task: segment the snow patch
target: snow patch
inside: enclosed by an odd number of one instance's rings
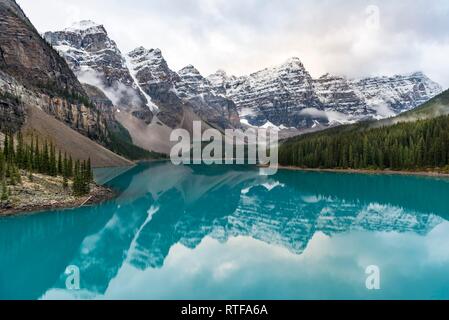
[[[267,130],[269,129],[277,131],[278,131],[282,130],[280,128],[269,121],[267,121],[264,125],[259,128],[263,129],[267,129]]]
[[[147,100],[147,105],[150,110],[154,113],[158,113],[159,109],[156,104],[152,103],[152,99],[145,91],[141,86],[136,76],[136,67],[132,60],[132,59],[129,55],[125,55],[125,63],[135,84],[136,84],[137,88]]]
[[[84,35],[89,34],[102,33],[106,33],[106,31],[103,26],[94,22],[90,20],[82,20],[84,21],[80,21],[73,24],[69,27],[63,30],[66,32],[79,33],[80,33]]]

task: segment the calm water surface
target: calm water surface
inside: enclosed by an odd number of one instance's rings
[[[0,299],[276,299],[403,299],[407,298],[449,299],[449,180],[417,177],[364,175],[283,171],[272,177],[261,176],[257,168],[237,167],[173,166],[169,163],[141,164],[131,169],[109,169],[96,171],[98,178],[121,193],[117,199],[97,206],[0,219]],[[365,268],[376,264],[381,270],[381,290],[367,291]],[[80,269],[80,291],[66,290],[64,270],[72,264]]]

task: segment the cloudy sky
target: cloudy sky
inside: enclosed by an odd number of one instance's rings
[[[88,19],[103,24],[122,51],[127,52],[140,45],[150,48],[160,48],[171,67],[176,70],[193,63],[205,76],[221,68],[230,74],[241,75],[250,73],[266,67],[279,64],[293,56],[299,57],[313,76],[319,76],[327,72],[354,77],[372,75],[406,73],[421,70],[445,87],[449,87],[449,1],[445,0],[384,0],[275,0],[127,0],[17,0],[39,31],[58,30],[69,26],[76,21]]]

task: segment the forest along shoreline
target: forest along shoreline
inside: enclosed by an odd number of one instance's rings
[[[379,169],[371,169],[373,170],[365,169],[349,169],[327,168],[307,168],[295,166],[291,166],[279,165],[278,168],[280,170],[301,171],[310,172],[317,172],[340,173],[360,174],[385,175],[398,175],[413,176],[432,177],[436,177],[449,178],[449,173],[445,173],[436,171],[415,171],[393,170],[387,169],[383,170]]]
[[[17,135],[10,133],[3,136],[3,147],[0,147],[0,217],[21,214],[27,214],[47,210],[65,208],[75,208],[80,206],[102,202],[111,199],[116,196],[115,191],[95,183],[90,159],[86,160],[74,159],[70,154],[57,149],[51,141],[39,139],[39,136],[32,134],[25,138],[20,131]]]
[[[45,211],[59,209],[72,209],[83,206],[98,204],[117,197],[117,193],[111,189],[98,185],[93,185],[89,194],[81,197],[76,197],[70,194],[65,194],[64,192],[51,194],[53,193],[41,190],[40,194],[30,194],[29,202],[22,198],[20,203],[7,202],[7,203],[2,202],[0,206],[0,218],[13,216],[37,214]]]

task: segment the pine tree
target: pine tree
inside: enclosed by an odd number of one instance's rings
[[[5,159],[8,160],[9,158],[8,151],[9,153],[9,137],[7,133],[6,133],[4,138],[3,153]]]
[[[15,165],[13,167],[13,173],[15,178],[14,179],[18,184],[22,184],[22,181],[20,172],[19,168]]]
[[[25,153],[24,146],[23,137],[21,132],[20,131],[17,135],[17,139],[16,156],[16,161],[19,166],[22,166],[24,163],[24,151]]]
[[[343,127],[339,129],[335,129],[331,132],[327,131],[305,135],[289,140],[281,146],[279,154],[280,164],[320,168],[325,168],[348,167],[358,169],[382,169],[389,168],[395,170],[421,170],[427,168],[432,168],[439,170],[449,168],[449,116],[407,123],[401,123],[388,127],[369,129],[364,126]]]
[[[93,172],[91,164],[91,160],[92,159],[88,158],[87,163],[87,169],[86,167],[87,173],[87,179],[88,183],[89,183],[93,182]]]
[[[87,194],[91,191],[90,190],[88,178],[89,174],[87,172],[87,168],[88,166],[86,161],[81,162],[78,160],[76,160],[74,169],[73,178],[73,183],[72,187],[74,195],[77,196],[82,196]]]
[[[82,185],[81,179],[80,168],[80,164],[79,160],[76,160],[75,163],[74,173],[73,182],[73,187],[72,185],[73,192],[75,196],[79,196],[82,195],[82,188],[81,183]]]
[[[29,147],[28,148],[28,161],[30,166],[33,167],[34,165],[34,136],[31,136],[31,142]]]
[[[28,167],[28,178],[31,183],[34,180],[33,175],[33,171],[31,162],[29,162]]]
[[[62,154],[61,150],[59,150],[58,157],[57,170],[57,174],[62,176],[63,174],[63,161]]]
[[[67,157],[67,153],[65,151],[64,155],[63,166],[63,177],[64,177],[68,178],[69,176],[68,161]]]
[[[69,156],[68,165],[68,172],[67,176],[69,177],[73,177],[74,176],[73,165],[73,160],[71,155]]]
[[[37,135],[36,137],[35,149],[34,154],[34,168],[36,171],[40,171],[42,167],[41,164],[41,156],[40,154],[39,139]]]
[[[50,143],[50,148],[49,163],[49,167],[48,174],[52,176],[56,176],[57,174],[57,167],[56,152],[55,148],[53,144],[54,143]]]
[[[29,181],[33,181],[33,172],[54,176],[63,176],[63,186],[68,187],[69,178],[76,176],[75,190],[77,195],[82,195],[89,192],[89,184],[93,177],[90,162],[90,160],[81,162],[77,159],[74,169],[72,156],[65,153],[63,157],[60,149],[56,155],[56,148],[53,143],[45,141],[42,147],[39,144],[39,137],[32,134],[29,146],[25,144],[23,134],[17,133],[17,144],[14,143],[14,135],[6,133],[2,151],[0,147],[0,178],[5,184],[7,188],[10,185],[15,185],[22,182],[21,170],[27,172]]]
[[[68,180],[66,176],[64,176],[63,179],[63,188],[66,189],[68,188]]]
[[[45,174],[49,174],[50,172],[50,163],[49,154],[48,145],[47,141],[45,141],[42,153],[42,155],[41,172]]]
[[[4,180],[6,175],[6,166],[5,157],[3,153],[0,153],[0,179]]]
[[[3,179],[2,184],[2,188],[1,201],[7,201],[9,197],[9,193],[6,183],[5,179]]]
[[[15,158],[14,141],[14,137],[11,133],[9,136],[9,140],[8,147],[9,148],[8,153],[9,161],[14,162]]]

